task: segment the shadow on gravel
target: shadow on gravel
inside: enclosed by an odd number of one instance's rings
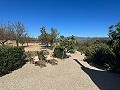
[[[96,85],[100,90],[120,90],[120,75],[118,74],[113,73],[106,71],[100,71],[92,69],[90,69],[84,66],[76,59],[74,59],[80,66],[83,71],[88,75],[89,75],[89,76],[91,79]]]

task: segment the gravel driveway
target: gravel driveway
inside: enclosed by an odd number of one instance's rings
[[[38,67],[40,66],[35,66],[32,64],[27,63],[21,68],[12,72],[12,73],[6,75],[2,77],[0,77],[0,90],[100,90],[98,89],[107,90],[116,90],[120,89],[120,77],[105,71],[100,70],[96,68],[90,66],[85,62],[82,61],[84,56],[82,55],[78,52],[75,52],[77,53],[70,55],[73,56],[69,58],[64,60],[58,60],[58,65],[53,66],[49,64],[47,64],[47,66],[43,68]],[[77,60],[72,60],[75,59]],[[104,78],[106,77],[107,79]],[[114,78],[112,79],[109,78]],[[111,84],[112,82],[112,86]],[[82,66],[83,65],[85,66]],[[104,79],[106,80],[103,80]],[[112,80],[114,81],[111,81]],[[116,85],[113,85],[114,84]]]

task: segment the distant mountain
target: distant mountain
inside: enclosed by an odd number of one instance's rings
[[[81,37],[75,36],[76,40],[87,40],[92,38],[89,37]]]
[[[109,39],[109,37],[81,37],[75,36],[76,40],[84,40],[97,39]]]

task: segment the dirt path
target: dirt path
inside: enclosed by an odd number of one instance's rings
[[[26,64],[21,68],[12,72],[12,73],[6,75],[2,77],[0,77],[0,90],[100,90],[98,89],[105,90],[119,90],[120,88],[120,76],[116,75],[117,74],[112,74],[108,72],[100,70],[94,67],[91,67],[90,65],[83,61],[84,56],[82,55],[78,52],[74,53],[76,54],[71,54],[71,57],[67,59],[63,60],[58,60],[58,65],[53,66],[49,64],[47,64],[47,66],[43,68],[38,67],[28,63]]]

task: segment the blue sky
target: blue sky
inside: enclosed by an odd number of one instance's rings
[[[39,35],[40,35],[40,29],[43,25],[44,26],[46,27],[46,31],[50,32],[50,28],[53,27],[57,29],[61,35],[69,36],[72,35],[83,37],[106,37],[108,33],[108,28],[109,26],[117,23],[120,19],[120,0],[0,0],[0,22],[3,23],[7,23],[7,21],[15,22],[19,21],[24,23],[30,35],[36,37]]]

